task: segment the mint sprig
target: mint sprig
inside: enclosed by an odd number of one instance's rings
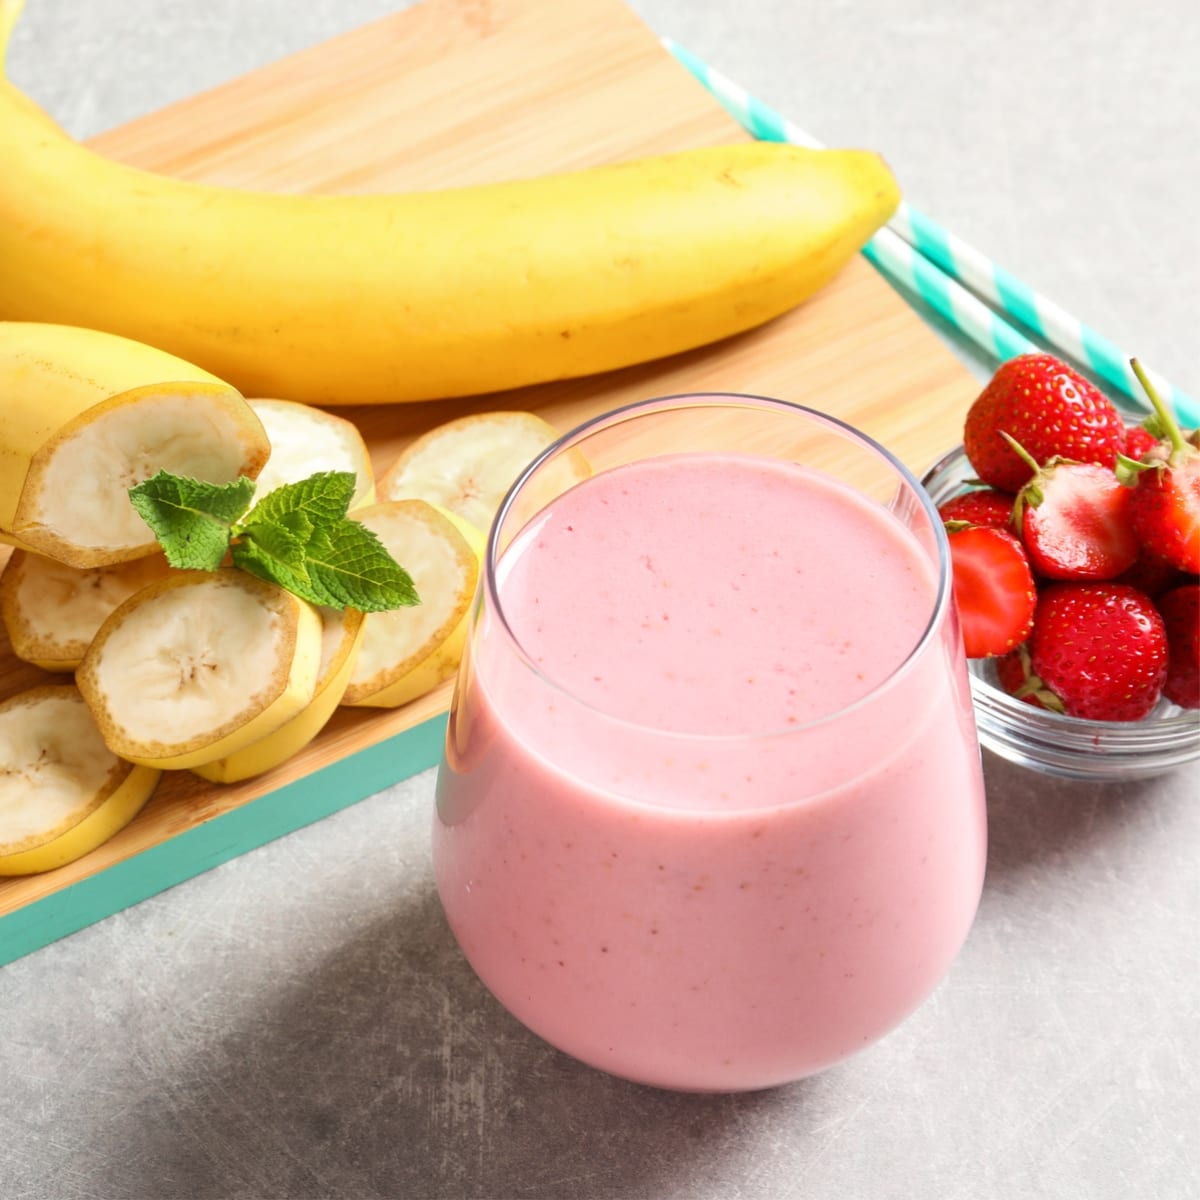
[[[163,546],[170,565],[182,569],[215,570],[223,560],[229,547],[231,525],[249,509],[255,486],[253,480],[243,476],[229,484],[217,485],[160,471],[154,476],[129,490],[132,503]]]
[[[352,472],[323,472],[273,490],[252,506],[255,484],[247,476],[226,484],[214,484],[162,471],[130,489],[130,500],[157,538],[171,567],[215,571],[230,555],[233,565],[290,591],[312,604],[365,611],[383,611],[420,603],[412,579],[370,529],[347,516],[356,480]]]

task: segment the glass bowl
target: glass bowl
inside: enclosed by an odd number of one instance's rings
[[[1200,757],[1200,712],[1181,708],[1164,699],[1145,719],[1135,722],[1102,722],[1057,714],[1015,699],[1000,688],[996,680],[994,660],[969,660],[970,678],[980,742],[993,752],[1010,761],[1050,775],[1094,781],[1124,781],[1156,776]],[[947,453],[927,471],[920,481],[938,507],[957,493],[974,474],[961,445]]]

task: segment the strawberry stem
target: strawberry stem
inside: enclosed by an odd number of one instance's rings
[[[1036,475],[1040,469],[1040,465],[1028,452],[1020,443],[1004,430],[999,430],[1000,434],[1006,441],[1022,461],[1031,468],[1032,472]]]
[[[1182,450],[1187,444],[1176,419],[1157,392],[1137,359],[1131,357],[1130,366],[1146,393],[1156,414],[1161,422],[1163,431],[1171,444],[1172,452]]]

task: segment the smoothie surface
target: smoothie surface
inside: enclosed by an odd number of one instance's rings
[[[662,456],[601,473],[566,494],[515,540],[500,563],[499,592],[508,625],[527,655],[547,677],[588,705],[637,724],[686,734],[729,735],[777,732],[836,712],[869,693],[901,665],[920,641],[932,614],[936,593],[935,571],[914,539],[892,514],[835,480],[800,466],[752,455],[716,453]]]

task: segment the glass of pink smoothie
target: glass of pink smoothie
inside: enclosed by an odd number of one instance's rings
[[[724,1092],[774,1086],[823,1070],[877,1040],[913,1010],[942,978],[966,936],[978,903],[986,858],[983,784],[967,674],[952,602],[944,528],[912,475],[881,446],[827,415],[779,400],[737,395],[689,395],[638,403],[583,424],[540,457],[513,487],[494,524],[438,777],[433,849],[437,886],[450,927],[480,979],[512,1014],[551,1044],[593,1066],[652,1086]]]

